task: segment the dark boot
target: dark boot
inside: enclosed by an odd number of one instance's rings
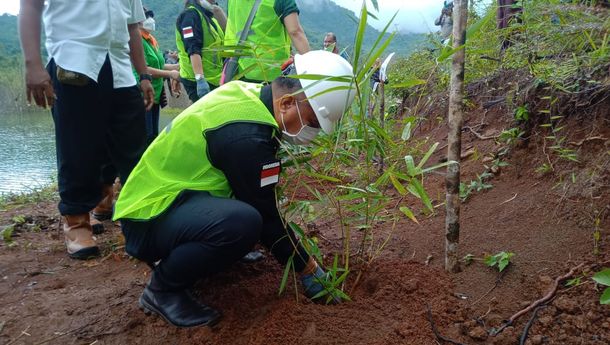
[[[166,321],[171,324],[178,327],[212,326],[218,322],[220,318],[219,312],[195,300],[186,289],[178,291],[160,291],[151,288],[151,284],[147,284],[139,300],[139,306],[147,315],[154,313],[160,316]]]
[[[76,259],[83,259],[85,260],[99,256],[99,250],[93,237],[92,231],[89,219],[89,213],[78,215],[68,215],[64,216],[64,222],[63,227],[67,251],[70,257]]]

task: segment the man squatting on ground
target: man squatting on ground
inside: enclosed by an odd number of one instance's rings
[[[145,106],[141,90],[148,108],[153,105],[154,95],[144,56],[138,23],[145,19],[141,0],[70,1],[64,0],[21,0],[19,21],[20,37],[25,60],[28,103],[33,99],[37,105],[44,108],[51,106],[54,123],[58,168],[59,210],[63,218],[66,247],[70,258],[87,259],[100,254],[93,235],[89,212],[102,200],[108,201],[107,213],[110,213],[112,198],[108,196],[113,186],[102,186],[103,179],[111,183],[117,175],[103,172],[116,168],[122,181],[126,180],[145,148]],[[45,28],[46,44],[49,60],[45,70],[42,62],[40,49],[41,17]],[[132,72],[132,64],[140,76],[140,91]]]
[[[284,265],[296,250],[294,264],[296,271],[301,273],[301,280],[306,296],[312,298],[324,289],[322,281],[326,276],[324,272],[298,242],[293,232],[285,227],[276,205],[275,186],[279,180],[280,164],[277,154],[281,139],[294,144],[309,144],[321,129],[330,134],[355,95],[348,82],[305,80],[280,76],[268,85],[234,81],[219,87],[188,108],[171,122],[149,147],[129,177],[116,203],[114,219],[121,220],[128,253],[154,266],[150,281],[138,301],[145,311],[158,314],[171,324],[182,327],[215,324],[220,316],[219,312],[194,300],[188,291],[197,280],[227,268],[246,254],[260,241]],[[323,51],[311,51],[302,55],[296,55],[294,64],[285,73],[309,74],[352,77],[351,65],[338,55]],[[321,95],[324,90],[343,87]]]

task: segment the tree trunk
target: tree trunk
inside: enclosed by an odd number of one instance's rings
[[[380,126],[383,130],[385,126],[385,99],[384,82],[382,79],[379,83],[379,100],[380,104],[379,106]],[[384,152],[380,152],[380,162],[379,169],[380,173],[383,173],[384,169]]]
[[[459,189],[460,179],[461,131],[463,123],[463,101],[464,77],[465,49],[461,49],[453,54],[450,84],[450,89],[448,123],[449,127],[448,140],[448,161],[453,161],[459,164],[449,164],[447,169],[446,182],[446,214],[445,227],[446,239],[445,270],[452,272],[459,272],[460,268],[458,256],[458,249],[460,225],[459,221],[460,207]],[[468,11],[468,0],[455,0],[453,31],[453,49],[464,45],[466,38],[466,27]]]

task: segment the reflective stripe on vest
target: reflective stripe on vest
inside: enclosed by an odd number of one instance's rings
[[[274,9],[275,0],[262,0],[253,22],[245,45],[250,45],[253,50],[249,52],[253,58],[241,57],[239,61],[240,73],[246,70],[245,77],[251,80],[272,81],[282,73],[280,67],[290,56],[291,41],[281,20],[277,15]],[[225,46],[238,45],[239,36],[244,27],[253,5],[254,0],[243,0],[237,1],[229,0],[228,17],[225,38]]]
[[[273,116],[259,98],[262,85],[235,81],[221,86],[182,112],[163,130],[148,148],[130,175],[121,191],[115,206],[114,219],[148,220],[159,215],[167,209],[181,192],[185,190],[206,191],[216,197],[230,197],[233,193],[223,172],[212,166],[208,158],[207,149],[206,132],[234,122],[248,122],[265,124],[274,127],[277,132],[278,126]]]
[[[218,87],[223,67],[222,51],[216,49],[223,47],[224,32],[215,18],[210,18],[215,25],[208,25],[203,13],[193,6],[189,6],[186,10],[195,10],[199,15],[203,32],[204,40],[201,54],[204,74],[207,82]],[[178,50],[180,69],[180,74],[182,78],[195,81],[195,74],[192,67],[189,54],[185,50],[182,33],[177,27],[175,31],[176,45]]]

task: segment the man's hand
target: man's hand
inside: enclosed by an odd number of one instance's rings
[[[140,83],[140,87],[143,94],[145,109],[146,107],[146,111],[149,111],[152,107],[154,103],[154,99],[155,93],[151,83],[149,80],[141,80]]]
[[[169,71],[170,77],[170,79],[178,81],[180,80],[180,72],[177,70],[171,70]]]
[[[176,96],[174,97],[179,97],[181,94],[181,84],[179,80],[171,80],[170,82],[173,94]]]
[[[206,78],[202,78],[196,81],[197,87],[197,94],[199,98],[201,98],[205,96],[206,94],[210,92],[210,88],[209,85],[205,79]]]
[[[325,286],[328,280],[328,275],[318,266],[313,273],[307,274],[301,276],[301,282],[304,290],[304,294],[310,299],[315,302],[324,302],[328,301],[327,304],[333,304],[340,303],[340,299],[336,296],[332,296],[329,301],[328,297],[332,292],[327,290],[327,287]],[[326,293],[322,294],[326,289]]]
[[[47,71],[41,65],[36,67],[26,67],[26,90],[28,103],[31,103],[33,98],[35,103],[42,108],[52,107],[56,98],[50,77]]]

